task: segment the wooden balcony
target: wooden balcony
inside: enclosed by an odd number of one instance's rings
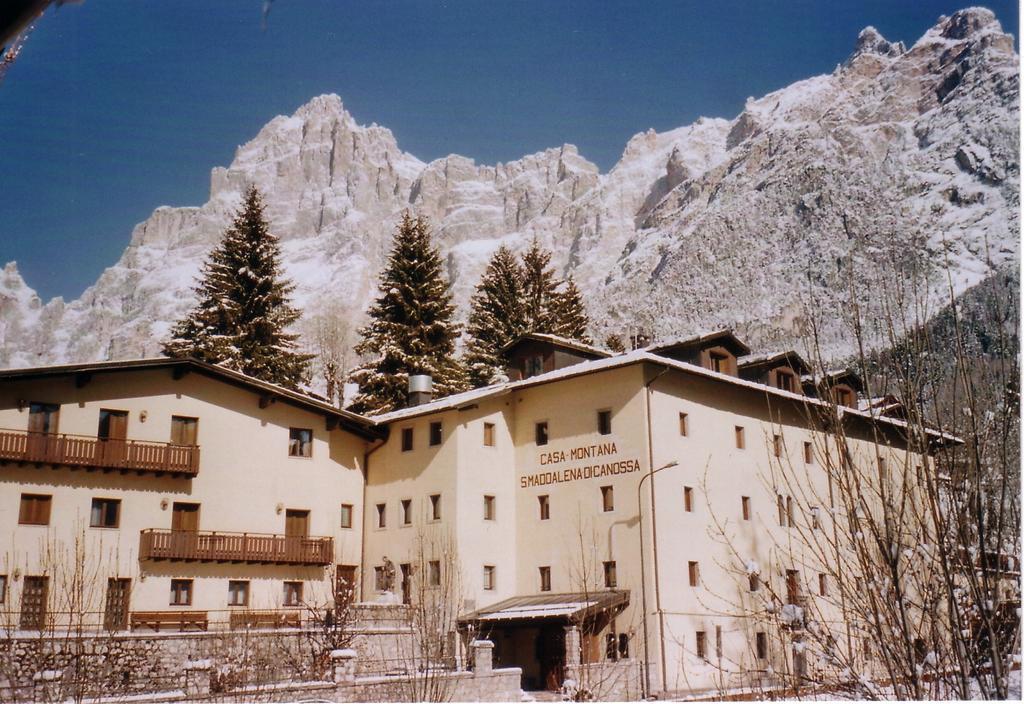
[[[91,471],[110,471],[164,474],[190,478],[198,475],[200,447],[147,441],[102,439],[97,437],[9,430],[0,430],[0,463],[15,462],[81,468]]]
[[[333,537],[308,537],[262,534],[189,531],[175,531],[159,529],[141,530],[139,556],[143,560],[168,560],[192,562],[311,565],[328,565],[334,562]]]

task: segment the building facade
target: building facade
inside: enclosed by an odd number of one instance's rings
[[[544,336],[529,336],[505,352],[513,362],[513,380],[368,419],[203,364],[170,360],[4,372],[0,392],[1,532],[12,546],[3,565],[8,611],[21,625],[39,600],[39,578],[48,576],[46,541],[71,543],[82,534],[91,553],[112,555],[104,604],[126,614],[107,622],[122,627],[181,624],[182,618],[235,621],[307,602],[329,603],[338,583],[358,582],[358,599],[416,602],[429,593],[454,606],[463,637],[493,640],[495,665],[522,667],[525,689],[556,688],[568,677],[634,695],[746,686],[770,673],[813,667],[794,646],[812,600],[817,618],[829,618],[841,586],[828,550],[815,550],[813,535],[838,535],[838,524],[857,519],[828,480],[836,463],[861,468],[864,495],[881,494],[894,475],[928,461],[908,454],[902,421],[859,409],[848,378],[834,395],[827,379],[806,381],[807,366],[794,352],[743,361],[750,349],[726,331],[617,355]],[[95,446],[91,464],[77,464],[43,446],[54,435],[85,435]],[[782,636],[757,614],[780,612],[790,630]],[[130,601],[117,602],[115,580],[129,580]]]

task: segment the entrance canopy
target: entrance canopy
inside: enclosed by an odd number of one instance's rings
[[[464,615],[459,618],[459,623],[514,623],[535,622],[540,620],[581,621],[609,612],[618,612],[629,603],[629,590],[615,590],[611,591],[548,594],[529,596],[516,596],[485,608]]]

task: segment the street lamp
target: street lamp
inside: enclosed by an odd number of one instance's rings
[[[641,492],[644,480],[663,470],[678,466],[678,461],[673,460],[663,465],[651,470],[640,479],[637,488],[637,504],[640,547],[641,579],[644,643],[644,696],[650,696],[649,655],[648,628],[647,624],[648,616],[646,590],[646,577]],[[655,543],[654,552],[655,579],[657,583],[657,551]],[[651,487],[651,496],[652,512],[654,507],[654,484],[652,478]],[[656,537],[656,529],[654,533]]]

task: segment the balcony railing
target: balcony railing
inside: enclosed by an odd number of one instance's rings
[[[0,430],[0,462],[10,462],[61,465],[91,469],[145,472],[193,477],[198,474],[200,447],[134,440],[104,439],[97,437],[9,430]]]
[[[145,560],[167,560],[201,562],[311,565],[327,565],[333,562],[333,537],[312,537],[243,533],[207,532],[148,529],[141,531],[139,557]]]

